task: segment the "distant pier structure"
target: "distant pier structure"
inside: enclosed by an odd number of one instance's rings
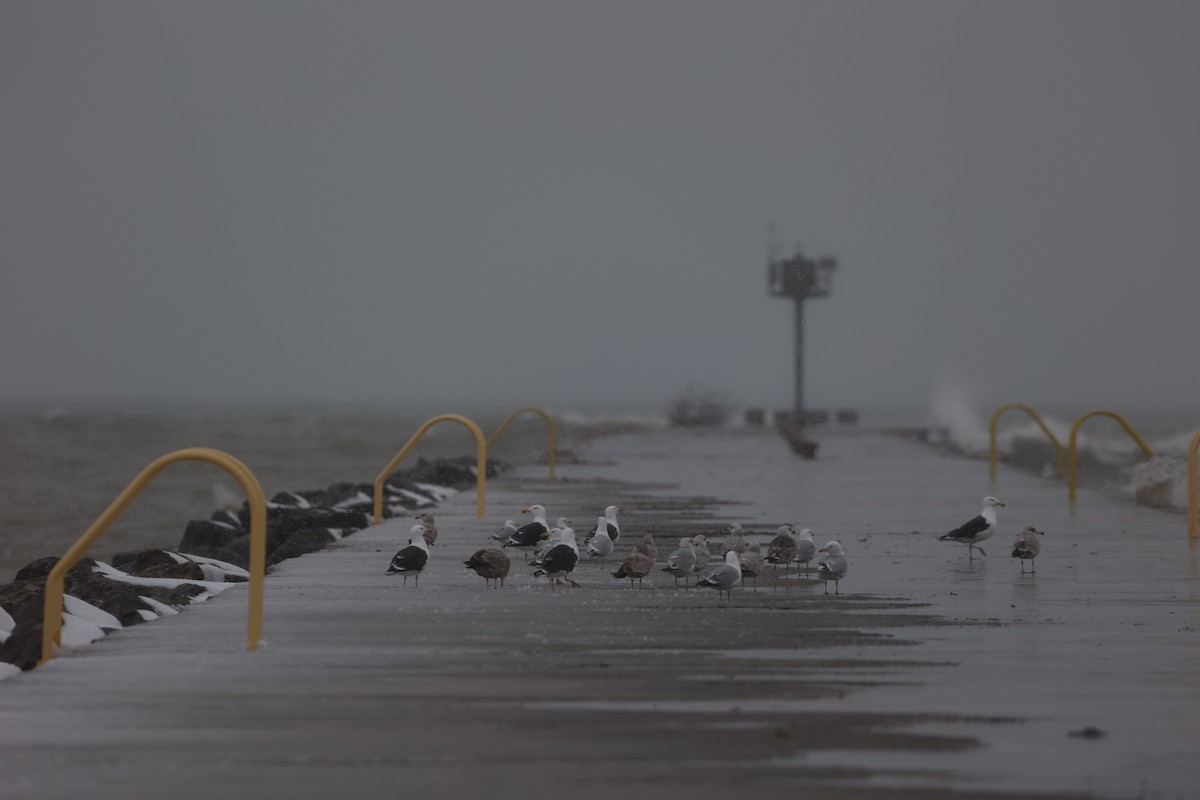
[[[793,358],[794,380],[793,408],[790,414],[790,423],[798,429],[818,420],[811,418],[804,405],[804,301],[811,299],[828,297],[831,291],[832,275],[838,265],[835,258],[828,256],[817,258],[806,257],[797,246],[795,254],[787,258],[775,258],[773,251],[768,260],[768,293],[772,296],[789,298],[793,301],[794,315],[793,333],[794,339],[794,354]]]

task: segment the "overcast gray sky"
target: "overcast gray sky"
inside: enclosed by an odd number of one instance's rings
[[[1200,297],[1200,4],[1189,2],[276,2],[4,2],[0,9],[0,264],[1,400],[405,401],[464,405],[488,401],[653,409],[691,382],[720,389],[744,404],[790,404],[791,304],[765,295],[766,226],[774,220],[782,245],[840,258],[832,298],[809,303],[809,394],[813,405],[921,405],[948,384],[981,401],[1192,406],[1199,395],[1196,310]]]

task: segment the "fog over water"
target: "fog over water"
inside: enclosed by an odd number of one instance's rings
[[[0,96],[6,121],[0,142],[1,402],[76,405],[92,403],[542,403],[549,406],[656,409],[688,383],[715,387],[742,404],[790,404],[791,304],[765,294],[766,226],[775,222],[781,250],[839,257],[832,297],[808,304],[809,396],[812,404],[926,407],[950,387],[984,409],[1013,400],[1062,406],[1189,409],[1200,387],[1194,366],[1200,218],[1200,6],[1191,3],[646,2],[9,3],[0,26]]]

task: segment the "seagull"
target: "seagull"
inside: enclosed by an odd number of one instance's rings
[[[703,570],[707,567],[711,557],[707,542],[707,537],[701,534],[692,537],[693,547],[696,557],[696,562],[695,571],[699,572]]]
[[[424,535],[426,528],[422,525],[415,525],[411,528],[409,544],[394,555],[388,568],[386,574],[403,574],[405,586],[408,574],[414,574],[415,585],[419,585],[419,574],[426,565],[429,555],[429,550]]]
[[[1032,571],[1036,573],[1036,564],[1035,560],[1040,551],[1040,542],[1036,537],[1045,533],[1031,526],[1027,526],[1014,542],[1012,557],[1020,559],[1022,573],[1025,573],[1024,561],[1028,559],[1031,563]]]
[[[949,532],[939,537],[939,541],[949,541],[968,544],[969,561],[973,558],[973,551],[979,542],[991,537],[995,533],[997,526],[996,506],[1005,506],[1003,502],[992,496],[984,497],[982,502],[983,506],[981,513],[960,527]],[[983,556],[987,555],[983,548],[978,548]]]
[[[731,550],[725,554],[725,563],[718,566],[705,578],[697,582],[697,587],[710,587],[718,590],[719,595],[723,594],[731,597],[731,589],[741,583],[742,574],[738,554]]]
[[[835,582],[835,594],[839,594],[839,582],[846,574],[848,570],[848,562],[841,545],[838,541],[834,540],[827,543],[824,547],[820,548],[819,552],[828,554],[818,562],[817,578],[825,582],[825,594],[828,594],[827,583],[831,580]]]
[[[635,547],[637,551],[641,552],[650,557],[652,561],[657,561],[658,553],[652,534],[648,533],[644,535],[642,542],[638,543]]]
[[[426,511],[414,517],[424,525],[426,530],[423,536],[425,540],[430,546],[434,546],[438,535],[438,529],[435,523],[435,518],[432,512]]]
[[[489,537],[493,541],[506,542],[517,532],[518,528],[515,520],[506,520],[502,528],[496,533]]]
[[[548,576],[552,590],[555,585],[565,585],[561,579],[564,575],[574,588],[578,588],[579,584],[569,577],[578,562],[578,547],[574,530],[567,528],[558,530],[557,543],[549,547],[543,555],[538,569],[532,574],[536,577]]]
[[[740,569],[743,577],[748,577],[754,579],[755,586],[757,586],[757,578],[763,570],[764,559],[761,553],[761,546],[758,542],[750,545],[747,551],[738,555]]]
[[[586,543],[588,555],[593,558],[599,558],[602,565],[613,550],[613,543],[607,532],[606,517],[598,517],[596,530],[591,534]]]
[[[612,573],[614,578],[622,579],[628,577],[632,588],[633,578],[637,579],[640,587],[642,579],[652,570],[654,563],[650,557],[640,551],[634,550],[624,559],[616,572]]]
[[[511,563],[509,557],[502,550],[495,548],[485,548],[477,551],[463,564],[485,579],[489,587],[495,580],[498,586],[503,586],[504,579],[509,572]]]
[[[667,572],[674,577],[676,586],[678,586],[679,578],[684,577],[686,586],[686,578],[696,570],[696,555],[692,539],[688,537],[680,538],[679,548],[671,552],[662,571]]]
[[[614,505],[610,505],[606,507],[604,512],[605,526],[610,539],[615,543],[618,539],[620,535],[620,530],[616,515],[619,512],[623,512],[623,508]],[[588,536],[585,544],[595,535],[595,531]]]
[[[723,530],[727,535],[723,547],[723,554],[732,550],[740,554],[746,551],[747,546],[744,540],[742,526],[738,523],[732,523]]]
[[[794,527],[789,524],[779,526],[777,534],[768,544],[768,551],[764,561],[776,565],[781,563],[785,564],[785,571],[790,566],[790,562],[795,559],[797,547]]]
[[[525,513],[532,513],[534,517],[533,521],[521,527],[504,543],[504,547],[533,547],[549,534],[549,527],[546,521],[546,509],[540,505],[533,505],[521,510]]]
[[[805,528],[799,532],[796,542],[796,554],[794,559],[797,563],[805,565],[806,575],[809,569],[809,564],[817,553],[817,548],[812,536],[812,530]]]

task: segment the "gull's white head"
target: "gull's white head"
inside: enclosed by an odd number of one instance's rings
[[[811,530],[807,528],[802,528],[798,534],[799,538],[808,540],[812,542],[813,535]]]
[[[790,524],[785,524],[778,527],[778,534],[787,534],[794,535],[795,531],[794,527]]]
[[[424,535],[428,529],[424,524],[416,524],[410,530],[410,539],[409,544],[428,551],[428,547]]]
[[[1007,504],[992,496],[986,496],[982,502],[985,507],[1003,507]]]
[[[615,521],[616,514],[625,510],[618,506],[610,505],[605,508],[605,519]]]
[[[738,523],[732,523],[723,530],[728,534],[735,535],[733,534],[740,535],[743,533],[743,527]]]
[[[522,509],[522,513],[529,513],[533,514],[535,521],[545,521],[546,510],[542,505],[534,504]]]
[[[728,565],[737,567],[740,571],[740,563],[739,554],[731,550],[725,554],[725,563]]]
[[[569,528],[571,524],[570,520],[564,517],[559,517],[556,521],[556,526],[560,528]]]
[[[839,555],[844,555],[844,551],[839,541],[833,540],[828,542],[824,547],[820,548],[819,552],[826,553],[836,556]]]
[[[693,546],[693,542],[692,538],[688,537],[682,537],[679,542],[679,548],[690,548]]]

